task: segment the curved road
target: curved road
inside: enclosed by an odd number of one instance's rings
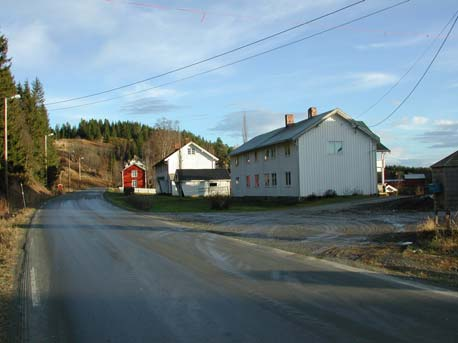
[[[367,273],[330,263],[252,245],[229,238],[188,229],[164,222],[152,215],[126,212],[103,201],[102,191],[92,190],[67,195],[50,201],[34,218],[28,241],[25,283],[27,295],[24,341],[31,342],[362,342],[458,342],[458,293],[434,290],[371,273]]]

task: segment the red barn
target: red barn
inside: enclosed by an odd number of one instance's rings
[[[132,161],[126,165],[122,172],[122,187],[124,188],[128,187],[139,188],[146,188],[146,170],[145,166],[141,163],[137,161]]]

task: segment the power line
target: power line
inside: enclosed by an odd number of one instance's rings
[[[446,36],[430,62],[422,75],[416,83],[412,89],[396,108],[388,115],[376,124],[369,126],[371,127],[375,127],[383,123],[394,115],[410,97],[414,92],[427,74],[433,64],[444,46],[447,41],[457,22],[458,18],[458,16],[457,15]]]
[[[86,95],[53,102],[46,104],[50,105],[68,102],[82,99],[104,94],[125,88],[142,83],[181,71],[201,64],[246,48],[291,31],[312,23],[357,5],[365,1],[366,0],[360,0],[351,4],[338,9],[315,18],[301,23],[281,31],[262,38],[227,51],[213,56],[166,72],[127,84],[106,90]]]
[[[376,101],[359,115],[357,118],[359,118],[365,115],[381,102],[384,98],[392,92],[400,83],[414,68],[423,58],[430,49],[432,48],[439,38],[450,24],[458,13],[458,11],[455,12],[442,29],[436,36],[431,44],[429,44],[414,62],[392,87],[391,87]]]
[[[264,55],[272,52],[301,42],[315,37],[320,35],[340,28],[362,20],[367,18],[389,10],[393,8],[409,2],[411,0],[405,0],[395,4],[367,14],[318,32],[276,47],[264,51],[217,67],[182,78],[171,81],[155,86],[121,95],[114,97],[77,105],[53,109],[49,109],[49,111],[58,111],[82,107],[119,99],[125,97],[138,94],[166,86],[184,81],[216,71]]]

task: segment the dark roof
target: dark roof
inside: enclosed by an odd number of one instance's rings
[[[176,176],[177,180],[181,181],[190,180],[215,180],[230,179],[229,173],[227,169],[176,169]]]
[[[354,120],[340,109],[334,109],[315,116],[284,127],[282,127],[264,134],[258,135],[241,146],[232,151],[230,155],[233,156],[249,151],[296,139],[304,133],[312,129],[331,116],[337,114],[349,122],[356,128],[362,131],[378,142],[377,147],[377,151],[389,151],[380,141],[379,137],[370,130],[364,122]]]
[[[458,150],[450,155],[432,165],[431,168],[453,167],[458,167]]]

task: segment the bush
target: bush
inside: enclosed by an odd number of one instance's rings
[[[210,206],[210,208],[216,210],[225,210],[229,208],[230,204],[230,197],[228,196],[219,195],[209,196]]]
[[[311,194],[306,197],[307,202],[308,201],[313,201],[318,199],[319,197],[314,193]]]
[[[124,190],[124,195],[129,196],[134,194],[135,190],[133,187],[125,187]]]
[[[328,198],[336,197],[337,195],[336,191],[331,189],[329,189],[324,192],[323,197]]]

